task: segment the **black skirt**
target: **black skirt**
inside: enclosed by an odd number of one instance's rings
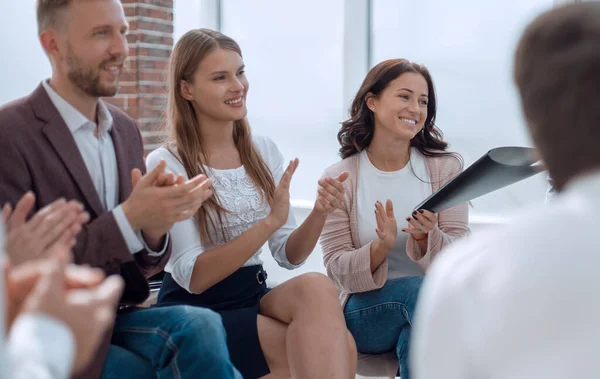
[[[200,294],[193,294],[178,285],[168,272],[164,276],[162,286],[158,295],[157,306],[180,305],[191,305],[205,307],[217,312],[221,315],[227,335],[227,344],[232,362],[245,379],[261,378],[270,372],[260,344],[257,327],[257,320],[260,300],[269,290],[265,282],[267,274],[261,265],[256,266],[242,267],[231,275],[207,290]]]

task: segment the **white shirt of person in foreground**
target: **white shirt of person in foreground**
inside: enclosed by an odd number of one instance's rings
[[[470,379],[475,378],[496,379],[600,379],[600,219],[600,171],[571,180],[553,203],[518,218],[510,225],[487,231],[452,245],[438,256],[427,275],[417,307],[411,348],[413,379]]]

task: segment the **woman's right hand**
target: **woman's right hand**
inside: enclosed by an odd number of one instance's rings
[[[283,226],[286,222],[289,214],[290,202],[290,196],[289,192],[291,180],[295,171],[298,166],[299,162],[298,158],[296,158],[290,162],[275,190],[273,199],[270,205],[271,211],[266,220],[268,226],[274,232]]]
[[[385,209],[380,201],[377,201],[375,205],[375,211],[377,226],[376,232],[379,238],[379,243],[388,250],[390,250],[394,247],[397,235],[397,224],[394,216],[392,200],[387,199]]]

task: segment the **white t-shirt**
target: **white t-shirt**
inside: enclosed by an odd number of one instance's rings
[[[224,224],[217,227],[223,227],[229,240],[233,240],[254,225],[267,217],[270,212],[270,206],[262,197],[260,192],[246,172],[242,165],[238,168],[227,170],[220,170],[208,168],[207,175],[214,180],[213,186],[221,201],[221,205],[230,212],[223,215]],[[211,231],[211,237],[217,244],[202,243],[197,221],[194,216],[189,219],[176,223],[171,230],[172,246],[172,254],[165,268],[180,286],[191,292],[189,286],[196,258],[205,251],[225,243],[221,232]],[[303,264],[294,265],[289,262],[285,250],[287,239],[296,228],[296,222],[290,206],[287,222],[269,238],[269,248],[274,258],[280,266],[289,269],[293,269]],[[254,136],[252,141],[272,173],[276,184],[280,181],[284,171],[288,167],[284,163],[284,158],[273,141],[267,137]],[[147,169],[151,170],[158,165],[161,159],[165,159],[167,166],[167,171],[183,175],[187,178],[186,170],[178,159],[166,148],[159,148],[148,155],[146,161]],[[260,256],[262,252],[262,247],[242,266],[250,266],[263,264]]]
[[[362,247],[379,238],[376,233],[375,201],[380,201],[385,206],[386,200],[390,199],[393,204],[398,230],[395,246],[388,254],[388,279],[392,279],[409,276],[421,276],[422,272],[418,265],[406,255],[406,244],[408,240],[408,234],[400,230],[407,225],[406,218],[413,212],[414,208],[432,193],[431,182],[423,156],[416,148],[412,148],[410,161],[402,170],[391,172],[385,172],[376,168],[370,161],[366,150],[362,151],[359,157],[360,167],[357,192],[357,216],[359,240]]]
[[[15,321],[6,340],[5,329],[5,313],[4,270],[0,269],[0,379],[64,379],[69,378],[75,354],[75,341],[72,333],[65,324],[44,314],[26,313],[19,316]],[[4,257],[4,225],[0,216],[0,262]]]
[[[498,379],[600,379],[600,241],[596,235],[600,229],[600,172],[574,181],[549,206],[537,208],[517,218],[509,225],[477,234],[469,240],[461,240],[440,253],[430,268],[421,291],[415,319],[411,345],[413,377],[417,379],[464,379],[475,378]]]

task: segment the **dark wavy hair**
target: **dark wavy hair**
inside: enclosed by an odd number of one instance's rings
[[[344,159],[360,152],[370,145],[374,132],[374,114],[368,107],[366,102],[369,92],[377,97],[390,83],[404,73],[408,72],[421,74],[426,80],[428,87],[427,117],[423,128],[411,141],[410,145],[417,148],[423,155],[434,157],[446,155],[454,155],[462,162],[458,154],[451,153],[446,151],[448,145],[443,139],[442,133],[435,125],[436,110],[437,106],[434,85],[430,74],[425,66],[403,59],[391,59],[379,63],[369,71],[355,97],[350,108],[350,118],[342,123],[342,126],[337,136],[340,144],[339,154]]]

